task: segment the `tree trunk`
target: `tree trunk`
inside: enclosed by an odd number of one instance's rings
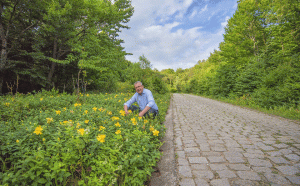
[[[52,79],[55,69],[56,64],[55,62],[51,62],[51,66],[50,71],[48,74],[48,78],[47,80],[50,85],[52,84]],[[57,38],[54,39],[53,54],[53,59],[56,59],[57,57]]]
[[[2,2],[0,9],[0,35],[2,43],[1,44],[1,51],[0,68],[0,94],[2,94],[3,80],[4,77],[3,76],[4,70],[6,66],[7,52],[7,38],[5,37],[8,35],[8,31],[7,29],[7,34],[6,36],[5,32],[4,28],[2,24],[2,20],[3,6],[4,6]]]

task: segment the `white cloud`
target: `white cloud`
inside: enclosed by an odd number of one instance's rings
[[[230,17],[228,15],[220,25],[218,30],[213,33],[207,31],[201,26],[195,26],[188,29],[184,27],[186,24],[184,20],[191,18],[191,19],[200,13],[200,12],[209,15],[219,11],[208,9],[207,5],[198,12],[196,9],[185,19],[186,11],[193,2],[193,0],[187,0],[179,2],[178,0],[164,0],[166,1],[155,0],[149,1],[133,0],[132,4],[135,8],[134,14],[129,22],[130,30],[123,30],[119,37],[126,42],[121,46],[125,47],[125,51],[129,53],[133,53],[133,55],[126,56],[126,59],[133,62],[137,62],[139,57],[144,54],[151,63],[153,67],[159,70],[170,68],[176,69],[179,68],[189,68],[195,65],[200,60],[207,59],[212,51],[218,48],[219,43],[223,40],[224,29]],[[172,23],[164,24],[167,20]],[[176,12],[177,16],[173,16]]]
[[[228,20],[231,18],[228,16],[226,16],[225,21],[221,23],[221,25],[224,29],[225,28],[228,22]]]
[[[189,19],[193,19],[196,14],[197,14],[197,10],[193,10],[192,14],[190,15]]]
[[[206,11],[207,11],[207,7],[208,5],[205,6],[205,7],[201,9],[200,14]]]

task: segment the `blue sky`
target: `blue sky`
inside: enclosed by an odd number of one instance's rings
[[[123,46],[125,51],[134,55],[127,55],[126,59],[132,62],[139,62],[139,56],[144,55],[151,63],[153,68],[160,70],[170,68],[175,69],[180,68],[184,69],[193,67],[199,60],[207,59],[214,49],[218,49],[219,43],[223,41],[224,28],[229,20],[233,15],[237,8],[237,0],[132,0],[132,5],[134,8],[134,13],[128,24],[129,30],[124,29],[120,34],[120,39],[124,40]]]

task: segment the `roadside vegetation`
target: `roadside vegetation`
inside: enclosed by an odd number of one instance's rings
[[[52,90],[27,95],[17,94],[13,96],[2,96],[0,110],[1,114],[0,147],[1,170],[0,175],[0,185],[119,185],[143,185],[149,178],[162,154],[158,149],[163,144],[160,140],[164,135],[165,129],[163,123],[170,99],[170,94],[154,94],[156,102],[160,110],[160,115],[154,119],[139,117],[137,112],[126,116],[122,104],[133,95],[128,93],[110,94],[86,94],[72,95]]]
[[[296,120],[300,120],[300,25],[300,1],[290,0],[261,1],[243,0],[238,2],[238,7],[233,17],[229,19],[228,24],[225,29],[224,40],[219,46],[219,50],[214,51],[207,60],[200,60],[194,67],[187,69],[178,69],[175,71],[171,69],[166,69],[161,72],[164,76],[163,80],[168,84],[169,88],[172,92],[190,93],[204,96],[263,111],[269,113]]]

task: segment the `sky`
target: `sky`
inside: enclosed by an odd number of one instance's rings
[[[237,0],[131,0],[134,9],[134,13],[127,24],[131,29],[123,29],[118,38],[125,41],[121,44],[127,53],[131,53],[134,55],[127,55],[126,59],[132,62],[138,62],[140,56],[144,55],[151,63],[153,69],[161,70],[170,68],[175,70],[179,68],[185,69],[193,67],[200,60],[207,59],[214,50],[218,50],[219,44],[223,39],[224,29],[228,21],[233,15],[237,8]]]

